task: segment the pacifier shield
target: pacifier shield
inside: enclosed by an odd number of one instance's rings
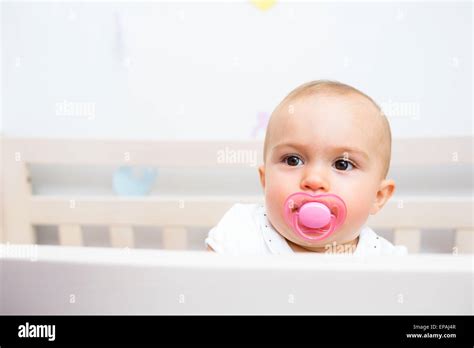
[[[346,207],[344,201],[338,196],[334,194],[329,194],[311,195],[300,191],[289,196],[285,202],[284,213],[285,219],[288,225],[291,226],[294,232],[307,241],[317,241],[325,239],[335,232],[337,228],[343,224],[346,216]]]

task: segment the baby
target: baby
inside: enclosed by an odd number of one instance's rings
[[[277,254],[299,252],[338,253],[350,253],[356,255],[407,254],[406,247],[394,246],[365,225],[368,216],[379,212],[395,191],[395,181],[386,178],[389,169],[391,153],[391,133],[388,121],[380,108],[371,98],[355,88],[338,82],[321,80],[306,83],[292,91],[276,108],[271,115],[266,132],[263,155],[263,164],[258,169],[261,183],[265,196],[265,204],[235,204],[210,231],[205,241],[208,250],[238,255],[243,254]]]

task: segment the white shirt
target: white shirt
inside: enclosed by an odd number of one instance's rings
[[[284,237],[279,234],[272,226],[267,218],[264,205],[258,204],[242,204],[238,203],[231,207],[224,215],[217,225],[209,231],[205,243],[218,253],[223,253],[236,255],[247,254],[278,254],[293,253],[293,251]],[[395,246],[385,239],[377,235],[372,229],[367,226],[363,226],[360,231],[359,240],[356,249],[353,254],[357,256],[364,255],[403,255],[407,254],[407,249],[403,246]]]

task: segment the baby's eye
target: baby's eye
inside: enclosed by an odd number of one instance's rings
[[[298,156],[292,155],[285,157],[284,160],[285,163],[290,166],[298,166],[300,162],[302,165],[303,163],[302,161]]]
[[[354,167],[354,165],[350,162],[341,158],[334,163],[334,167],[338,170],[345,171],[352,170]]]

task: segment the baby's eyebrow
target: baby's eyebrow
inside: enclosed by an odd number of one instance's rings
[[[344,146],[345,147],[337,147],[331,148],[332,151],[336,153],[340,153],[355,154],[360,156],[367,161],[369,160],[369,155],[368,157],[367,153],[360,149],[352,147],[348,147]]]
[[[369,160],[369,157],[366,152],[361,149],[350,146],[339,146],[335,147],[329,147],[325,150],[333,153],[342,154],[347,153],[349,158],[351,154],[358,155],[360,156],[367,161]],[[291,147],[302,151],[308,148],[308,145],[304,144],[292,143],[280,143],[273,147],[273,150],[277,150],[282,147]]]

